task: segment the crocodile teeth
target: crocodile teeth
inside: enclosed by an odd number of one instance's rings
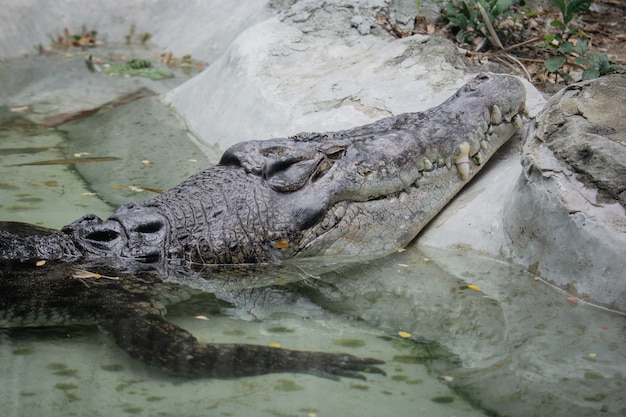
[[[424,157],[423,159],[424,165],[424,170],[426,171],[430,171],[433,169],[433,165],[429,158]]]
[[[502,114],[500,108],[496,105],[494,105],[491,110],[491,116],[490,114],[492,124],[500,124],[502,121]]]
[[[517,114],[513,116],[512,122],[515,128],[517,129],[521,129],[523,125],[522,118],[519,114]]]
[[[462,179],[465,180],[469,177],[470,171],[470,167],[469,154],[470,146],[468,142],[463,142],[459,144],[455,153],[454,162],[457,168]]]

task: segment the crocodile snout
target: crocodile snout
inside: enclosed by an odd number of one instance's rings
[[[95,215],[87,215],[64,228],[63,232],[71,235],[76,242],[83,248],[85,257],[118,257],[145,263],[152,263],[157,262],[162,258],[167,232],[166,222],[163,216],[155,212],[151,208],[132,203],[121,207],[107,220],[103,221]]]

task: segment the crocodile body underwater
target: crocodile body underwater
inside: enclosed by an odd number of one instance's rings
[[[330,376],[363,377],[359,372],[381,372],[375,359],[362,359],[343,354],[297,351],[253,345],[200,344],[191,334],[165,321],[159,306],[168,302],[166,294],[176,294],[177,281],[169,278],[184,275],[189,286],[199,277],[188,272],[205,270],[207,266],[248,265],[280,265],[289,260],[331,257],[372,258],[388,254],[407,245],[520,127],[525,101],[525,87],[515,77],[481,73],[439,106],[423,112],[402,114],[349,130],[327,133],[302,133],[290,138],[242,142],[226,150],[219,164],[198,173],[154,199],[122,206],[106,221],[89,214],[55,232],[15,223],[0,223],[0,327],[28,326],[35,316],[51,318],[59,309],[69,310],[68,315],[94,321],[131,356],[179,374],[222,377],[254,375],[272,372],[307,372]],[[93,276],[112,275],[117,279],[99,280],[98,285],[86,283],[76,268],[93,272]],[[211,279],[204,271],[201,280]]]

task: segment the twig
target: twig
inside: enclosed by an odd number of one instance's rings
[[[486,27],[491,37],[494,44],[502,50],[504,48],[492,25],[486,12],[483,6],[478,2],[476,3],[478,7]]]
[[[518,64],[522,69],[526,75],[528,81],[531,82],[531,76],[526,68],[524,64],[515,57],[509,54],[505,53],[503,54],[510,59]]]
[[[497,52],[507,52],[514,49],[539,41],[544,39],[543,35],[538,37],[534,38],[517,44],[509,46]]]

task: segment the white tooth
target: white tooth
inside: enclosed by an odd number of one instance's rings
[[[512,120],[512,122],[513,124],[516,129],[520,129],[523,127],[523,123],[522,118],[519,114],[515,114]]]
[[[491,110],[491,123],[494,124],[500,124],[502,121],[502,114],[500,108],[496,105],[494,105]]]
[[[423,162],[424,160],[424,170],[429,171],[430,171],[433,169],[433,165],[429,158],[424,157]]]
[[[459,145],[455,153],[454,162],[457,168],[462,179],[465,180],[469,177],[470,171],[470,167],[469,154],[470,146],[468,142],[463,142],[459,144]]]
[[[457,160],[455,163],[460,175],[462,180],[466,180],[469,176],[470,172],[470,163],[468,158],[465,159],[467,160]]]

